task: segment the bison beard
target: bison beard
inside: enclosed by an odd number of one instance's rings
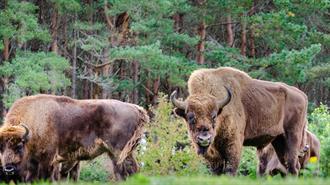
[[[226,173],[235,175],[237,171],[243,146],[254,146],[258,148],[262,148],[269,144],[273,146],[282,164],[287,164],[287,170],[292,174],[297,175],[299,170],[298,159],[298,152],[304,145],[304,130],[306,126],[307,98],[303,92],[296,88],[283,83],[271,82],[253,79],[245,73],[236,69],[227,67],[223,67],[216,69],[203,69],[194,71],[191,75],[188,81],[188,89],[189,95],[185,101],[180,101],[176,99],[176,92],[173,92],[170,98],[175,108],[174,112],[185,120],[188,125],[190,137],[194,144],[198,154],[202,154],[209,163],[213,171],[217,174]],[[210,141],[208,147],[202,147],[206,141]]]
[[[24,181],[31,181],[43,179],[58,180],[61,178],[60,174],[65,176],[70,175],[76,180],[79,176],[79,161],[92,159],[104,153],[107,154],[113,163],[111,170],[115,180],[121,180],[134,173],[138,170],[138,165],[133,155],[133,151],[136,147],[143,133],[143,127],[145,123],[149,122],[149,117],[144,109],[136,105],[114,100],[76,100],[63,96],[41,95],[20,98],[13,105],[6,116],[4,123],[0,129],[0,146],[6,146],[1,148],[0,154],[1,160],[3,166],[13,165],[18,172],[19,176]],[[13,140],[17,141],[16,144],[9,143]],[[63,171],[61,171],[61,163],[63,163]]]
[[[198,154],[200,155],[204,155],[207,151],[208,147],[198,146],[197,151]]]

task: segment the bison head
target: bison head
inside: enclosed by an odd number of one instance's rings
[[[209,95],[191,95],[184,101],[180,101],[176,99],[176,90],[171,94],[170,99],[172,103],[175,107],[174,112],[179,116],[184,118],[188,125],[190,136],[192,140],[196,145],[199,154],[205,154],[209,146],[212,142],[214,138],[215,134],[215,129],[217,117],[221,112],[223,107],[227,105],[230,102],[232,94],[230,90],[226,86],[227,95],[224,99],[218,100],[215,96]]]
[[[29,130],[26,125],[21,124],[23,125],[13,126],[7,126],[0,128],[0,154],[1,162],[4,174],[9,178],[11,178],[9,177],[15,178],[19,175],[21,171],[20,167],[23,160],[24,153],[26,149],[26,142],[28,141],[29,135]]]

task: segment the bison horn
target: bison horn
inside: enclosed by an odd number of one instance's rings
[[[186,110],[187,106],[186,102],[177,100],[176,97],[177,92],[175,89],[175,92],[174,90],[170,96],[170,99],[173,105],[178,108],[181,109]]]
[[[232,97],[232,94],[229,88],[225,86],[226,92],[227,90],[227,95],[225,99],[217,101],[218,108],[220,109],[227,105],[230,101]]]
[[[21,124],[21,126],[25,129],[25,133],[22,138],[25,140],[26,140],[29,134],[29,130],[27,126],[25,124]]]

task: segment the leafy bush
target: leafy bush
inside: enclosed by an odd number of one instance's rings
[[[101,156],[91,161],[83,162],[81,164],[80,178],[79,180],[83,181],[102,182],[107,182],[109,179],[109,171],[107,168],[107,156]]]
[[[138,160],[141,164],[141,173],[147,175],[189,175],[204,174],[208,173],[207,168],[200,156],[197,155],[190,144],[187,132],[186,124],[183,124],[182,120],[177,119],[171,115],[172,107],[163,95],[159,100],[158,108],[155,111],[155,119],[146,127],[147,133],[145,140],[146,141],[141,143],[139,151]]]
[[[329,159],[330,153],[330,113],[328,107],[322,104],[312,112],[309,118],[310,120],[309,128],[308,129],[316,135],[320,141],[321,145],[320,160],[319,165],[320,163],[320,175],[325,176],[329,176],[330,174],[330,157]]]
[[[258,161],[257,163],[256,148],[254,147],[244,147],[242,154],[242,155],[239,168],[239,174],[245,176],[249,176],[253,178],[256,178],[256,172]]]

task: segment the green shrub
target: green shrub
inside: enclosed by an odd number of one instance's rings
[[[320,106],[313,111],[309,117],[310,120],[310,124],[308,125],[308,129],[316,135],[320,141],[321,145],[320,158],[319,165],[320,163],[320,175],[323,176],[329,176],[330,174],[330,157],[329,159],[330,153],[330,114],[329,110],[327,106],[321,104]]]
[[[171,116],[172,106],[167,102],[166,97],[162,96],[159,100],[158,108],[154,111],[155,117],[153,121],[146,127],[147,133],[146,142],[141,142],[139,149],[138,160],[141,164],[141,173],[147,175],[188,175],[205,174],[209,172],[201,157],[197,155],[191,145],[188,136],[186,124],[181,120]]]
[[[239,174],[245,176],[249,176],[255,178],[256,178],[256,172],[258,161],[256,154],[256,148],[254,147],[244,147],[242,154],[242,155],[239,168]]]
[[[107,165],[108,161],[107,156],[101,155],[103,156],[98,157],[95,159],[91,161],[87,161],[81,162],[80,180],[82,181],[97,182],[105,182],[109,181],[109,170],[107,169]]]

